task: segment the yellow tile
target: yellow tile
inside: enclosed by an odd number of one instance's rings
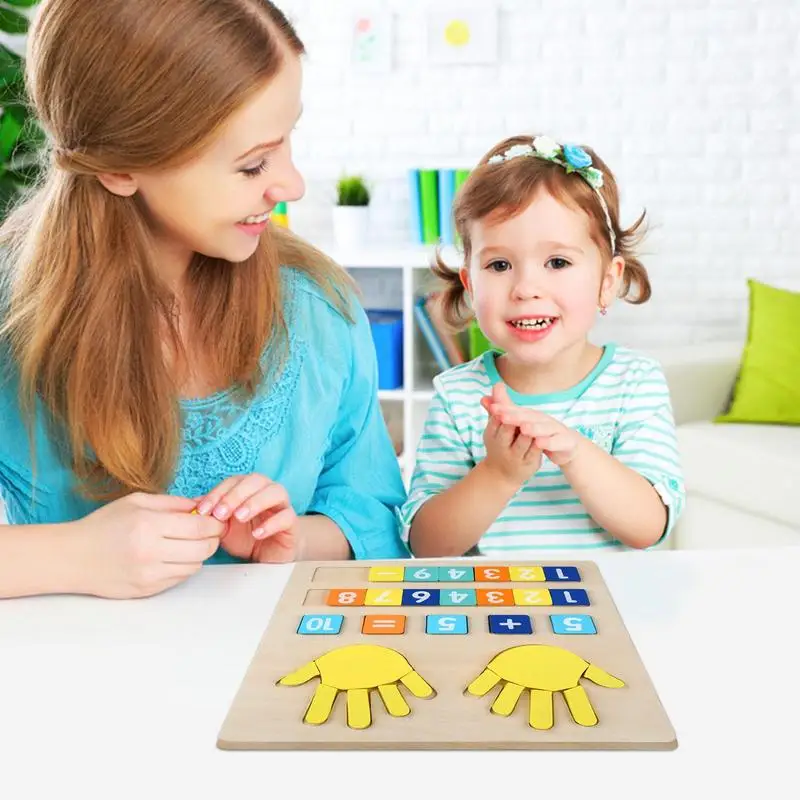
[[[368,580],[371,582],[402,582],[404,578],[404,568],[401,566],[374,566],[370,568]]]
[[[402,589],[368,589],[366,592],[365,606],[402,606]]]
[[[545,589],[512,589],[516,606],[548,606],[552,605],[552,599],[549,590]]]
[[[523,566],[519,567],[509,567],[510,576],[510,580],[514,582],[545,582],[545,576],[542,566]]]

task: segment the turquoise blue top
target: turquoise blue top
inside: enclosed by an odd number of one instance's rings
[[[400,537],[398,511],[406,496],[399,468],[377,398],[377,364],[370,328],[363,308],[355,301],[356,322],[349,324],[312,280],[298,270],[282,268],[289,350],[284,366],[270,374],[270,351],[265,352],[265,380],[253,402],[245,407],[228,390],[204,399],[181,401],[184,415],[181,453],[169,494],[191,497],[203,495],[229,476],[256,471],[285,486],[297,514],[318,513],[329,517],[344,531],[356,559],[408,557],[408,552]],[[58,458],[43,421],[42,407],[37,410],[36,492],[33,483],[28,433],[20,414],[13,368],[0,350],[0,487],[9,524],[56,523],[78,519],[98,506],[76,493],[74,474]],[[220,548],[209,562],[235,561]]]

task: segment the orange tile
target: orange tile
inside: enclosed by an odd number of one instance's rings
[[[361,589],[331,589],[328,593],[326,602],[328,606],[363,606],[367,590]]]
[[[403,634],[405,629],[405,621],[406,617],[403,615],[365,615],[363,620],[362,629],[362,634]]]
[[[515,606],[513,590],[509,589],[477,589],[477,602],[478,606]]]
[[[510,582],[509,567],[478,567],[476,566],[474,570],[474,579],[477,583],[481,581]]]

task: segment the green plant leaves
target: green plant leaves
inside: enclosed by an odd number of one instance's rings
[[[369,191],[363,179],[359,176],[343,176],[337,183],[337,205],[342,206],[365,206],[369,204],[370,198]]]
[[[27,33],[29,26],[29,21],[28,17],[10,8],[6,5],[0,5],[0,30],[8,34],[17,35]]]

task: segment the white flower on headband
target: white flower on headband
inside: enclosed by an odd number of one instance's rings
[[[529,155],[533,155],[533,148],[527,144],[518,144],[512,146],[506,150],[504,156],[507,160],[515,157]]]
[[[602,188],[604,180],[603,177],[603,173],[599,170],[593,167],[587,167],[579,171],[586,180],[594,189],[598,189]]]
[[[537,153],[548,158],[556,156],[562,147],[556,141],[549,137],[545,136],[538,136],[533,141],[533,146]]]

